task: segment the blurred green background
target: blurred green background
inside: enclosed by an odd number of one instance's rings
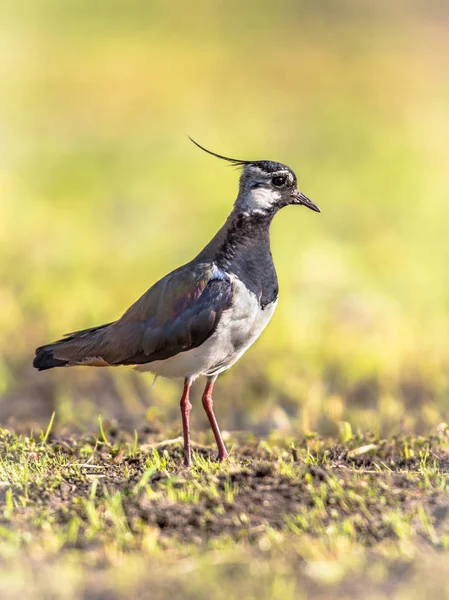
[[[175,419],[181,384],[159,380],[151,391],[151,378],[128,370],[74,369],[37,373],[30,367],[35,347],[66,332],[113,320],[159,277],[193,257],[223,223],[235,198],[239,173],[197,150],[186,138],[187,133],[215,151],[243,158],[272,159],[287,163],[297,172],[301,189],[322,207],[322,215],[293,208],[281,212],[272,227],[272,247],[282,290],[278,310],[263,337],[216,387],[217,414],[224,429],[337,432],[339,421],[384,433],[433,431],[449,413],[449,237],[449,7],[444,2],[368,1],[190,2],[7,0],[0,6],[0,421],[18,427],[45,422],[56,407],[58,424],[82,430],[96,423],[97,411],[131,429],[160,415]],[[198,398],[193,415],[195,430],[205,425]]]

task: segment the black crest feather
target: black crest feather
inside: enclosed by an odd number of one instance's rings
[[[193,143],[202,150],[209,154],[218,158],[229,162],[235,166],[243,166],[254,163],[254,161],[236,159],[224,156],[211,151],[202,146],[191,137],[187,136],[190,140]]]

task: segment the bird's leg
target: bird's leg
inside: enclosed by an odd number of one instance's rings
[[[202,403],[209,420],[210,425],[214,434],[219,453],[218,458],[219,461],[224,461],[228,457],[228,453],[222,438],[220,431],[213,409],[213,404],[212,393],[216,377],[209,377],[202,397]]]
[[[189,395],[191,384],[191,379],[186,378],[184,382],[184,387],[183,392],[180,403],[181,410],[183,431],[184,443],[184,464],[186,467],[190,467],[192,463],[191,452],[190,431],[189,416],[192,406],[189,400]]]

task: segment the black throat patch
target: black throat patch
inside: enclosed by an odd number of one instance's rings
[[[239,278],[242,282],[257,298],[262,309],[276,300],[278,296],[278,281],[270,249],[269,228],[274,214],[239,213],[231,222],[225,238],[215,255],[215,261],[219,267]]]

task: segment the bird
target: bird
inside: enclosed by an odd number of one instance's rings
[[[278,210],[291,205],[304,206],[316,212],[321,212],[319,207],[299,190],[295,173],[285,164],[269,160],[240,160],[215,153],[189,138],[200,150],[241,169],[237,198],[225,223],[196,257],[159,280],[147,291],[118,319],[109,323],[67,334],[60,340],[36,348],[33,366],[41,371],[57,367],[133,365],[138,371],[149,371],[156,376],[183,379],[183,390],[180,403],[183,436],[184,466],[192,466],[192,451],[190,435],[191,385],[201,375],[207,379],[201,400],[218,447],[218,461],[226,461],[228,454],[213,408],[213,389],[218,376],[231,368],[260,335],[270,321],[278,302],[278,281],[270,246],[270,225]]]

